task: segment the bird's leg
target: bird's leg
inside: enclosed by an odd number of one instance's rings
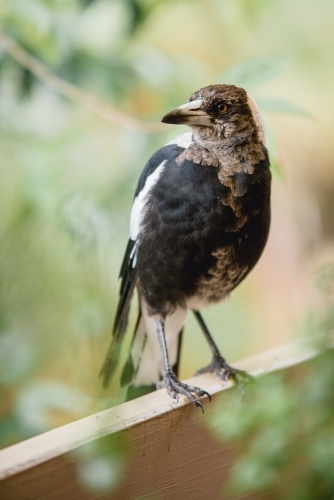
[[[241,382],[246,381],[252,379],[246,372],[234,368],[229,365],[221,354],[206,325],[201,315],[198,311],[192,310],[208,343],[210,347],[211,351],[213,355],[213,359],[209,365],[197,371],[196,374],[197,375],[208,372],[213,372],[217,374],[222,380],[227,381],[230,379],[233,379],[237,382]]]
[[[158,337],[162,355],[163,365],[163,380],[157,384],[157,389],[164,387],[166,388],[169,395],[178,402],[178,393],[186,396],[193,405],[199,407],[204,411],[202,403],[191,393],[195,393],[198,397],[207,396],[211,399],[210,394],[204,390],[194,386],[189,386],[179,381],[169,363],[168,354],[165,336],[164,325],[164,320],[156,321],[156,325]]]

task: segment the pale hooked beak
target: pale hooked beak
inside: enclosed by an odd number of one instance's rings
[[[191,126],[193,125],[206,126],[213,127],[210,116],[201,108],[203,103],[203,99],[198,99],[182,105],[176,108],[165,115],[163,117],[161,121],[165,123],[174,124],[183,124]]]

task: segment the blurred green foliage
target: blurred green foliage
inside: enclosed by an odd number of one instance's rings
[[[334,453],[334,359],[333,341],[334,321],[333,299],[334,285],[334,265],[330,264],[319,270],[316,280],[319,290],[318,307],[311,312],[306,325],[308,334],[319,354],[313,359],[293,368],[261,377],[258,386],[253,392],[248,391],[246,398],[242,400],[236,390],[231,391],[224,403],[211,420],[210,425],[217,436],[225,442],[230,442],[240,446],[242,450],[241,456],[233,466],[230,479],[231,494],[256,492],[259,499],[263,498],[305,500],[325,500],[334,498],[334,477],[333,473]]]
[[[150,154],[177,133],[185,130],[166,127],[166,133],[141,133],[105,123],[46,86],[8,54],[0,44],[0,406],[0,446],[5,446],[120,402],[123,396],[115,383],[107,393],[102,391],[98,374],[108,343],[118,292],[117,277],[128,232],[128,218],[132,197],[139,174]],[[333,2],[326,0],[316,4],[310,0],[250,0],[3,0],[0,4],[0,23],[3,30],[59,77],[104,100],[120,110],[143,121],[158,121],[166,111],[182,103],[195,90],[202,86],[221,81],[243,85],[253,93],[263,112],[296,115],[284,123],[285,136],[265,121],[273,171],[286,178],[286,155],[278,154],[274,138],[278,137],[284,146],[289,134],[298,146],[300,117],[321,116],[323,120],[329,106],[331,63]],[[276,345],[275,319],[268,325],[275,306],[282,314],[285,291],[276,286],[273,270],[286,262],[280,257],[270,269],[264,269],[269,284],[247,285],[236,292],[229,302],[207,312],[208,324],[227,358],[231,361],[266,348],[265,339],[272,335],[271,344]],[[203,359],[204,342],[191,318],[187,327],[182,360],[182,376],[188,376],[207,361]],[[117,461],[117,449],[111,457],[101,455],[103,462],[100,486],[109,489],[108,476]],[[83,469],[84,482],[96,477],[94,458]],[[245,484],[251,485],[259,463],[259,457],[245,473]],[[271,465],[265,471],[263,488],[275,482],[275,468]],[[285,227],[275,240],[291,240],[290,254],[296,253],[291,232],[285,233]],[[277,398],[288,390],[278,374],[273,380],[277,387]],[[285,449],[286,444],[279,428],[275,446]],[[325,461],[329,456],[319,440],[316,448]],[[278,407],[287,417],[298,408],[284,407]],[[323,316],[323,328],[327,332],[332,316]],[[304,185],[308,176],[321,162],[301,175]],[[313,318],[309,318],[312,330],[320,331]],[[332,200],[328,174],[324,183]],[[276,213],[285,213],[286,206],[279,206]],[[257,413],[250,402],[250,415]],[[272,296],[271,308],[265,301]],[[325,422],[323,437],[329,428]],[[272,293],[281,292],[280,300]],[[320,143],[318,151],[326,148]]]

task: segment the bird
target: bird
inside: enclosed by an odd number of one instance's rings
[[[183,329],[188,311],[193,312],[208,343],[213,361],[196,373],[214,372],[223,380],[236,379],[239,371],[229,365],[221,354],[203,319],[201,308],[223,301],[248,274],[259,260],[267,241],[270,224],[270,200],[271,178],[269,157],[265,144],[265,130],[259,110],[254,100],[243,88],[228,84],[214,84],[202,88],[191,95],[188,101],[164,115],[161,122],[168,124],[190,126],[190,131],[179,135],[153,154],[140,175],[130,216],[130,234],[120,272],[120,295],[114,323],[112,341],[100,373],[104,387],[108,386],[116,370],[121,353],[121,348],[127,329],[130,304],[137,289],[139,306],[138,316],[131,343],[129,356],[122,373],[121,384],[129,386],[128,399],[140,389],[142,394],[163,386],[172,398],[179,402],[179,395],[184,396],[194,405],[203,409],[201,398],[209,395],[205,390],[182,382],[177,378]]]

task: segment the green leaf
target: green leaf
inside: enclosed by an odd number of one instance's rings
[[[276,98],[260,98],[260,97],[255,99],[261,111],[271,113],[276,113],[297,115],[305,117],[314,119],[311,113],[310,113],[299,105],[288,100]]]
[[[284,58],[277,56],[262,56],[264,57],[253,58],[234,65],[229,68],[223,73],[219,79],[219,82],[224,83],[233,84],[250,89],[258,87],[274,79],[281,74],[287,65],[286,61]]]

